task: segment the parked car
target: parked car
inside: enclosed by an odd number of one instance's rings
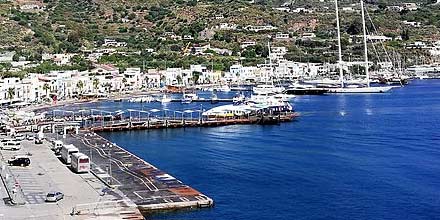
[[[3,142],[1,143],[0,148],[3,150],[19,150],[21,149],[21,145],[20,141],[12,140],[11,141]]]
[[[39,138],[36,138],[35,140],[35,144],[42,144],[43,142],[43,140]]]
[[[19,134],[15,135],[15,140],[19,141],[23,141],[25,138],[26,137],[22,134]]]
[[[64,195],[62,192],[57,191],[55,192],[49,192],[46,196],[46,197],[45,201],[48,202],[56,202],[62,199],[63,199]]]
[[[35,139],[33,135],[28,134],[26,137],[27,140],[29,141],[33,141]]]
[[[29,166],[30,164],[30,158],[28,156],[18,155],[17,155],[8,160],[8,164],[11,166]]]

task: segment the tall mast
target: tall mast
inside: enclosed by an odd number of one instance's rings
[[[360,1],[361,7],[361,11],[363,26],[363,33],[364,37],[363,38],[364,42],[364,46],[365,66],[365,70],[367,83],[367,87],[370,87],[369,71],[368,62],[368,48],[367,41],[366,26],[364,8],[364,4],[363,0]]]
[[[267,44],[268,48],[269,63],[270,69],[270,73],[269,73],[270,75],[266,77],[266,85],[268,82],[268,78],[272,77],[273,73],[272,59],[271,52],[270,42],[268,40],[268,46]],[[273,80],[272,83],[273,85]]]
[[[341,40],[340,28],[339,15],[338,4],[337,0],[335,0],[336,14],[337,35],[338,39],[338,64],[339,72],[340,76],[341,88],[344,87],[344,83],[342,65],[342,57]]]

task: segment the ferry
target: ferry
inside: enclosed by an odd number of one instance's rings
[[[289,102],[285,102],[280,100],[273,97],[266,98],[262,99],[251,99],[243,103],[238,105],[234,104],[224,105],[213,108],[203,113],[203,116],[209,117],[237,117],[253,115],[258,115],[268,113],[274,114],[285,113],[289,113],[293,112],[293,107]]]

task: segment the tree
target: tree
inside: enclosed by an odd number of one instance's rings
[[[122,80],[124,87],[124,89],[127,85],[127,79],[124,77]]]
[[[78,81],[76,85],[76,86],[78,89],[80,93],[82,93],[84,85],[84,83],[82,81]]]
[[[409,32],[406,28],[401,34],[402,40],[407,41],[410,39]]]
[[[93,79],[93,86],[96,93],[97,88],[98,90],[99,85],[99,81],[96,77],[94,78]]]
[[[176,78],[179,85],[181,85],[183,80],[182,79],[182,78],[179,74]]]
[[[12,59],[14,62],[18,62],[20,58],[20,55],[17,53],[15,53],[12,58]]]
[[[7,96],[10,102],[11,105],[12,103],[12,99],[14,98],[15,94],[15,88],[9,87],[11,88],[8,88],[7,92]]]
[[[198,84],[197,83],[200,77],[201,73],[196,71],[195,70],[192,74],[192,79],[194,84]]]
[[[48,95],[48,91],[50,88],[49,84],[45,83],[43,86],[43,90],[45,90],[46,94],[46,98]]]

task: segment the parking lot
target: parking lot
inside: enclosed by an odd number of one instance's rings
[[[21,149],[17,151],[1,150],[0,152],[5,160],[16,155],[29,155],[31,161],[30,166],[25,167],[17,166],[9,166],[12,173],[22,190],[26,201],[26,205],[16,206],[11,206],[6,203],[0,202],[0,219],[23,219],[27,218],[52,219],[82,219],[86,216],[70,216],[72,208],[82,204],[85,204],[124,199],[116,193],[102,193],[109,189],[100,181],[90,173],[81,174],[77,174],[71,171],[68,166],[61,162],[57,156],[50,150],[50,144],[46,141],[42,144],[36,144],[32,141],[25,140],[21,142]],[[45,203],[45,199],[47,192],[58,191],[64,193],[64,198],[56,203]],[[5,187],[1,184],[0,194],[5,202],[8,195],[6,192]],[[114,211],[115,216],[119,216],[120,212]]]

